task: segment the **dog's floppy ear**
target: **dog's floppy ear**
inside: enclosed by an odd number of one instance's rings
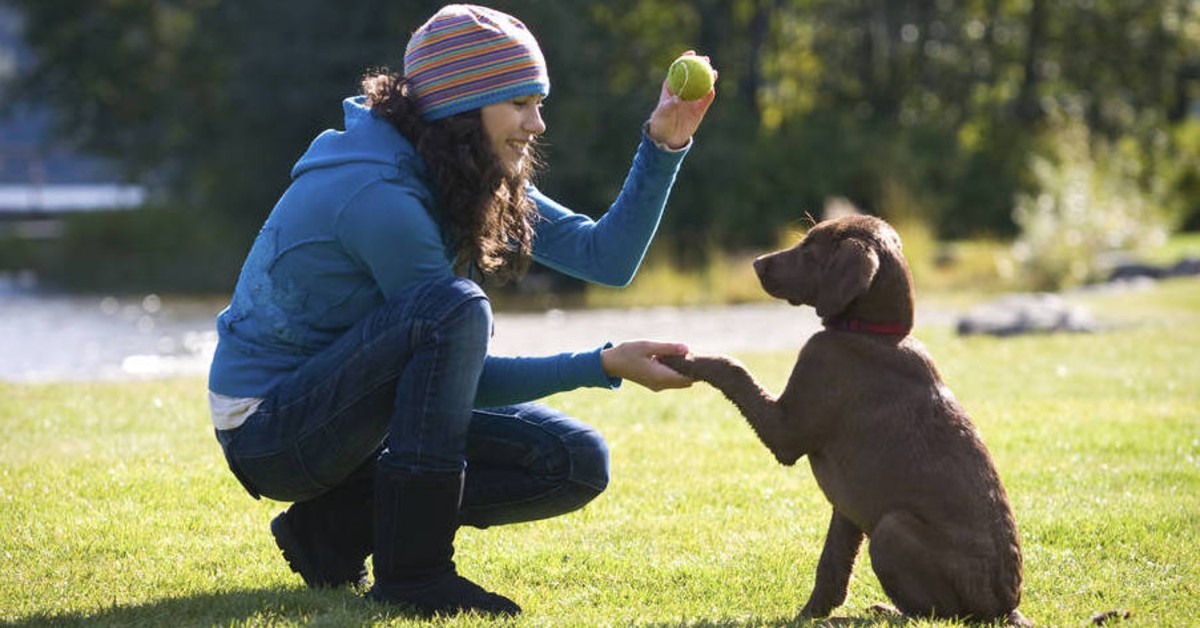
[[[853,300],[867,291],[880,265],[879,256],[869,244],[858,239],[848,238],[838,242],[823,272],[816,304],[817,315],[824,319],[833,317],[845,309]]]

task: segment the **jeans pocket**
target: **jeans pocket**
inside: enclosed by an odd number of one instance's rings
[[[234,456],[231,464],[249,480],[249,484],[261,495],[278,501],[293,502],[312,498],[324,492],[328,487],[318,484],[311,476],[297,452],[290,449],[272,454],[259,456]]]

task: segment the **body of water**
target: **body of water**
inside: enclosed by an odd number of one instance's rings
[[[202,376],[207,373],[216,341],[214,317],[226,304],[223,299],[192,299],[154,295],[122,296],[66,296],[41,293],[12,277],[0,280],[0,381],[19,382],[88,381],[177,376]],[[697,352],[737,352],[798,348],[820,325],[811,308],[794,308],[779,302],[723,307],[663,307],[622,310],[553,310],[531,313],[497,313],[491,352],[498,355],[539,355],[591,349],[606,342],[643,339],[683,342]]]
[[[202,300],[165,300],[155,295],[131,297],[103,296],[62,296],[46,295],[0,285],[0,380],[14,382],[35,382],[125,379],[206,373],[216,341],[214,317],[224,304]]]

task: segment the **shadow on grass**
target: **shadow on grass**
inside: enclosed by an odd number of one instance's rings
[[[88,611],[34,614],[11,622],[0,621],[0,625],[18,627],[71,626],[95,626],[100,625],[135,626],[227,625],[249,623],[272,624],[281,622],[302,624],[320,621],[334,625],[358,624],[404,616],[402,611],[373,604],[349,590],[314,591],[305,589],[265,588],[210,593],[151,601],[137,605],[118,606]]]
[[[0,626],[10,627],[87,626],[198,626],[293,623],[297,624],[362,625],[409,617],[403,610],[370,603],[350,590],[315,591],[305,589],[265,588],[211,593],[152,601],[138,605],[119,606],[91,611],[34,614],[14,621],[0,621]],[[908,622],[902,617],[873,615],[867,611],[862,617],[834,617],[812,620],[796,617],[787,617],[670,623],[637,624],[654,628],[671,628],[683,625],[702,628],[737,628],[764,626],[855,628],[871,626],[904,626]],[[514,619],[499,620],[499,624],[510,624]]]
[[[685,625],[691,628],[741,628],[762,626],[808,628],[806,627],[836,628],[883,627],[881,626],[899,627],[908,625],[910,619],[896,615],[882,615],[865,611],[861,617],[836,616],[813,619],[802,618],[798,616],[786,618],[730,620],[677,623],[662,623],[644,624],[650,628],[674,628]]]

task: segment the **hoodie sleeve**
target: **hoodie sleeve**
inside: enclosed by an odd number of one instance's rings
[[[622,379],[608,376],[603,369],[600,352],[612,344],[606,344],[591,351],[567,353],[541,357],[522,357],[488,356],[479,384],[475,404],[481,408],[501,406],[536,400],[556,393],[568,391],[583,387],[593,387],[615,389],[621,387]]]
[[[449,276],[453,273],[438,227],[419,198],[411,190],[382,181],[375,181],[365,186],[352,196],[340,214],[338,222],[338,237],[347,251],[370,272],[385,298],[391,299],[413,283]]]
[[[534,246],[534,257],[538,262],[566,274],[595,283],[613,286],[625,286],[632,280],[657,229],[672,186],[687,149],[673,151],[658,147],[644,132],[622,189],[617,198],[600,219],[594,220],[560,205],[534,188],[530,188],[530,195],[536,203],[542,219],[538,224]]]

